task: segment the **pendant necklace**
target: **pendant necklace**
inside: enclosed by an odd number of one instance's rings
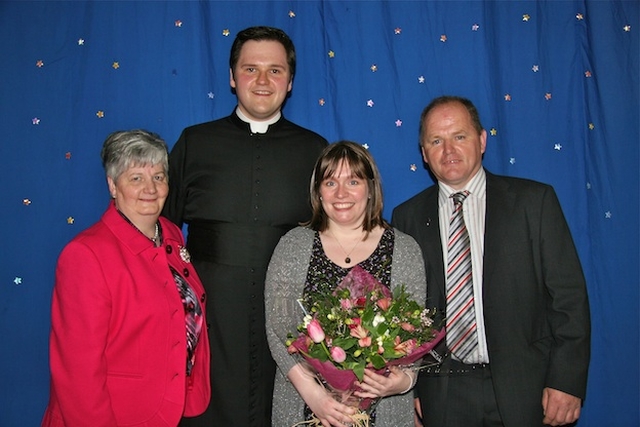
[[[332,236],[335,239],[339,246],[345,254],[346,256],[344,260],[345,264],[350,264],[351,260],[350,255],[363,240],[364,239],[359,239],[349,252],[346,251],[340,242],[334,234],[328,229],[327,230]]]

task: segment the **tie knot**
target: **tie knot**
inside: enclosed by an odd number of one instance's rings
[[[454,201],[454,205],[461,205],[470,193],[470,192],[466,190],[459,192],[455,193],[450,196],[453,200]]]

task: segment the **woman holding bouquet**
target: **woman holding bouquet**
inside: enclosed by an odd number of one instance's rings
[[[295,228],[282,237],[274,252],[268,269],[265,296],[267,333],[271,352],[278,366],[273,397],[273,427],[288,427],[309,417],[311,413],[326,427],[350,425],[358,409],[339,402],[317,381],[314,373],[294,355],[290,354],[285,343],[301,321],[304,313],[299,305],[298,300],[309,309],[308,302],[328,288],[334,289],[356,265],[370,273],[383,285],[392,290],[403,284],[412,298],[423,304],[426,296],[426,281],[420,248],[412,238],[390,227],[382,218],[383,197],[379,172],[372,157],[366,149],[354,142],[340,141],[327,147],[317,161],[311,181],[310,194],[313,211],[311,220],[304,226]],[[392,367],[386,375],[379,375],[367,368],[355,394],[359,398],[381,398],[369,425],[377,427],[414,426],[413,394],[410,392],[415,382],[415,372]]]

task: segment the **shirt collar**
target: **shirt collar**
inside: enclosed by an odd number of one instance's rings
[[[281,112],[279,111],[275,116],[270,119],[263,121],[258,121],[251,119],[244,114],[242,112],[239,107],[236,107],[236,113],[239,118],[243,121],[249,124],[252,133],[266,133],[270,125],[276,123],[281,117]]]

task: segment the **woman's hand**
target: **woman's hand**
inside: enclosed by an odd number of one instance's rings
[[[384,397],[398,394],[402,394],[409,391],[412,387],[414,383],[416,372],[409,370],[403,370],[397,367],[391,367],[389,375],[387,376],[376,374],[372,369],[365,369],[363,381],[357,384],[363,390],[354,393],[355,395],[362,398],[371,398]]]
[[[320,421],[324,427],[343,427],[354,422],[350,416],[356,413],[356,409],[341,403],[334,399],[324,387],[317,382],[315,376],[301,365],[297,364],[288,372],[288,378],[314,414]]]

